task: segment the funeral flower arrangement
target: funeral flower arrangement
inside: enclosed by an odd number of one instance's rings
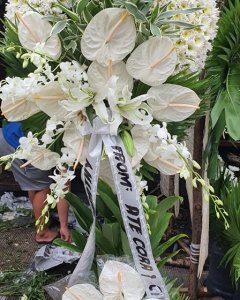
[[[155,169],[167,175],[179,173],[181,177],[188,178],[191,172],[195,175],[193,185],[201,184],[210,195],[219,214],[224,215],[220,200],[212,195],[213,189],[204,182],[194,169],[200,167],[193,160],[185,144],[178,141],[177,136],[168,132],[167,123],[182,121],[190,117],[200,107],[200,98],[192,89],[180,84],[185,75],[192,79],[191,71],[203,69],[206,56],[217,29],[216,25],[218,14],[215,2],[208,0],[171,2],[167,1],[128,1],[114,0],[92,1],[79,0],[65,1],[13,1],[9,0],[6,7],[5,36],[2,40],[0,51],[9,74],[18,76],[7,77],[1,84],[0,92],[2,113],[8,121],[21,121],[28,134],[20,139],[20,145],[14,154],[0,159],[10,167],[12,159],[19,158],[28,161],[21,166],[26,168],[29,164],[44,170],[55,168],[52,177],[51,193],[46,200],[47,204],[43,212],[46,222],[48,207],[54,207],[59,198],[64,197],[69,182],[75,177],[74,173],[79,164],[83,165],[83,180],[88,197],[95,212],[96,186],[98,175],[115,188],[119,198],[127,198],[125,193],[130,192],[137,201],[143,197],[146,184],[142,179],[141,170],[143,164]],[[129,204],[125,203],[125,213],[136,213]],[[136,231],[140,232],[145,225],[142,219],[142,227]],[[180,72],[175,84],[174,77]]]

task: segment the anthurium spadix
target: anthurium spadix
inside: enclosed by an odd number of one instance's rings
[[[135,45],[136,35],[136,30],[134,21],[133,17],[129,14],[127,10],[120,8],[108,8],[101,11],[95,15],[87,26],[83,34],[81,41],[81,49],[82,53],[88,60],[95,61],[105,66],[109,66],[109,63],[113,63],[113,64],[122,60],[132,51]]]
[[[188,88],[177,85],[169,84],[163,84],[156,87],[149,88],[148,94],[153,97],[148,101],[149,106],[153,109],[153,117],[157,120],[166,122],[170,122],[172,121],[176,122],[181,121],[187,118],[192,114],[199,108],[200,99],[195,92]]]
[[[102,300],[104,299],[100,292],[92,285],[90,284],[78,284],[71,287],[66,290],[62,297],[62,300]]]
[[[117,76],[118,78],[117,82],[116,83],[116,89],[119,93],[124,87],[124,86],[128,85],[129,90],[131,91],[133,86],[133,79],[127,72],[125,63],[123,62],[122,61],[113,65],[110,64],[107,68],[94,61],[89,67],[87,72],[89,85],[93,88],[96,93],[96,100],[98,101],[97,99],[101,100],[106,98],[108,93],[109,81],[112,76]]]
[[[38,53],[46,56],[54,60],[56,60],[60,57],[62,52],[60,38],[56,35],[51,35],[52,25],[47,21],[43,19],[43,16],[38,13],[33,11],[29,11],[22,15],[19,13],[17,13],[17,17],[19,21],[18,30],[18,35],[20,42],[24,48]]]
[[[102,271],[99,278],[99,284],[100,290],[104,296],[104,299],[109,300],[141,300],[145,294],[145,290],[143,282],[140,275],[133,268],[126,264],[116,261],[112,261],[110,260],[105,263]]]
[[[175,47],[171,39],[167,37],[153,37],[139,45],[131,54],[127,61],[127,70],[130,75],[136,79],[138,79],[144,83],[151,86],[156,86],[166,81],[166,80],[174,71],[175,67],[177,63],[177,56],[176,52]]]

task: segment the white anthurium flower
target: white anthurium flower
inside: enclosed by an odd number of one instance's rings
[[[43,16],[38,13],[33,11],[29,11],[22,16],[18,12],[17,16],[19,20],[18,31],[18,35],[20,42],[24,48],[39,53],[48,57],[56,61],[61,55],[62,50],[61,47],[61,41],[57,35],[51,35],[52,28],[53,28],[51,24],[47,21],[43,19]]]
[[[195,92],[188,88],[177,85],[169,84],[163,84],[157,87],[153,87],[149,89],[148,94],[153,97],[148,101],[149,106],[153,109],[153,116],[156,120],[168,122],[174,121],[175,122],[181,121],[187,118],[192,114],[199,108],[200,99]]]
[[[1,96],[0,94],[1,102],[1,110],[3,115],[10,121],[19,121],[24,120],[31,116],[40,111],[37,105],[31,99],[34,92],[38,86],[42,84],[43,77],[33,74],[29,74],[29,76],[23,79],[18,77],[11,78],[7,77],[3,84],[2,84],[0,88]]]
[[[119,77],[116,84],[116,88],[118,92],[123,90],[124,86],[128,85],[129,90],[131,91],[133,87],[133,79],[127,72],[125,63],[121,61],[121,62],[114,64],[113,66],[105,67],[94,61],[89,67],[87,72],[89,84],[94,90],[97,94],[95,98],[100,100],[99,101],[106,98],[108,93],[109,81],[109,79],[113,76]]]
[[[164,141],[163,140],[162,144],[151,143],[147,153],[146,153],[144,157],[143,157],[146,162],[157,169],[161,172],[166,175],[173,175],[181,172],[181,171],[184,166],[184,162],[180,157],[175,146],[170,144],[164,143]]]
[[[84,164],[85,163],[88,149],[89,139],[87,136],[83,136],[79,130],[75,125],[76,124],[72,124],[66,128],[63,136],[63,140],[64,146],[71,150],[72,156],[74,155],[75,157],[75,167],[76,167],[78,163]]]
[[[55,153],[50,150],[38,145],[34,145],[31,150],[31,153],[28,155],[26,155],[25,159],[27,159],[27,162],[20,167],[25,167],[31,164],[33,166],[41,170],[49,170],[56,166],[57,162],[59,158],[59,154]]]
[[[165,82],[168,77],[174,72],[175,67],[177,63],[177,56],[176,52],[175,47],[171,39],[167,37],[153,37],[139,45],[131,54],[127,61],[127,70],[130,75],[148,85],[152,86],[156,86]]]
[[[127,10],[120,8],[108,8],[101,11],[95,15],[87,26],[83,34],[81,41],[81,49],[82,53],[88,60],[95,61],[95,60],[102,65],[107,66],[112,62],[113,64],[122,60],[134,49],[136,37],[136,30],[135,26],[134,19],[128,12]]]
[[[62,300],[75,300],[79,299],[84,300],[91,300],[89,299],[96,300],[102,300],[104,299],[100,292],[92,285],[90,284],[78,284],[71,287],[66,290],[62,297]]]
[[[141,300],[145,293],[145,288],[143,282],[139,273],[128,265],[121,262],[108,260],[105,264],[102,271],[99,277],[99,284],[100,290],[104,296],[104,299],[109,300]]]
[[[51,117],[55,117],[56,120],[64,120],[67,113],[67,111],[60,105],[60,101],[66,99],[66,95],[65,94],[62,90],[59,83],[55,81],[54,82],[50,82],[45,85],[42,86],[37,89],[32,99],[41,110],[45,113]]]

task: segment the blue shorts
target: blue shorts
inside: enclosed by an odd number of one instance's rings
[[[28,166],[24,168],[20,168],[21,165],[25,162],[19,159],[15,159],[12,164],[11,169],[12,172],[16,181],[19,185],[22,191],[37,191],[42,190],[50,186],[51,183],[53,182],[51,178],[49,178],[49,175],[51,175],[51,171],[44,171],[36,168],[31,165],[28,165]],[[2,130],[0,127],[0,156],[2,156],[10,154],[15,152],[15,150],[12,146],[7,143],[3,136]]]

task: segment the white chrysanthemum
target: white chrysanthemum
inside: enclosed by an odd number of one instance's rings
[[[175,43],[178,56],[178,61],[179,63],[175,72],[177,73],[184,68],[189,67],[190,71],[195,71],[200,70],[204,68],[205,61],[207,57],[207,53],[211,48],[211,42],[214,38],[216,34],[217,30],[217,23],[219,15],[219,11],[216,5],[216,1],[212,0],[183,0],[173,1],[169,2],[168,0],[155,1],[158,2],[162,5],[169,3],[168,10],[174,10],[194,8],[204,8],[193,13],[187,14],[179,14],[173,17],[173,20],[177,21],[186,22],[198,27],[191,29],[181,29],[180,37],[175,39]],[[167,30],[170,31],[177,29],[175,25],[170,25]]]
[[[28,11],[32,11],[31,7],[36,10],[41,14],[46,15],[64,15],[62,11],[59,7],[53,6],[59,1],[55,0],[46,0],[48,1],[42,0],[8,0],[6,4],[6,11],[5,16],[9,19],[13,21],[15,18],[15,14],[16,12],[25,13]],[[67,6],[70,6],[70,1],[66,0],[63,0],[62,3]]]

